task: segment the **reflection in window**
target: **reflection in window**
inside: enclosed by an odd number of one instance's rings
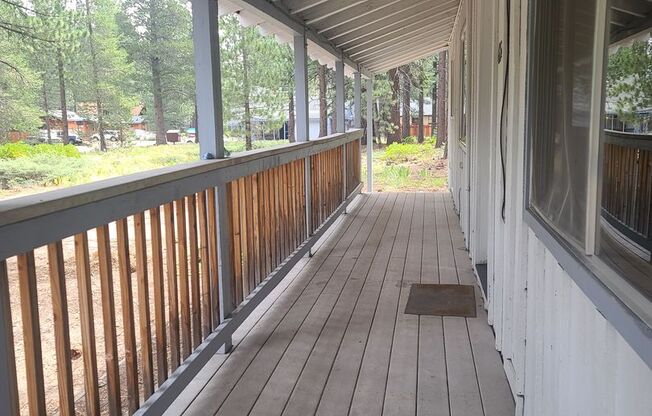
[[[641,16],[640,10],[634,15],[623,14],[620,8],[611,10],[612,14],[607,66],[604,129],[602,140],[603,163],[602,168],[602,195],[598,254],[601,259],[640,290],[643,294],[652,299],[652,171],[652,40],[650,36],[649,18]],[[614,24],[614,13],[618,19],[619,25]],[[652,10],[650,4],[647,16]]]

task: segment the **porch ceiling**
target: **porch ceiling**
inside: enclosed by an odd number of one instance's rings
[[[275,33],[280,41],[291,42],[293,31],[305,27],[308,34],[308,51],[310,56],[332,67],[336,59],[343,58],[350,72],[359,69],[364,73],[384,71],[430,55],[448,46],[459,7],[459,0],[272,0],[220,0],[220,13],[238,11],[245,24],[256,25],[265,33]]]

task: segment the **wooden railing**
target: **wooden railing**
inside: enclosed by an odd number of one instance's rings
[[[649,250],[652,250],[652,136],[605,131],[602,200],[602,215],[606,219],[620,231],[633,241]]]
[[[360,147],[361,129],[316,140],[246,153],[223,160],[204,161],[127,176],[8,201],[0,203],[0,414],[81,414],[162,413],[216,351],[229,348],[232,333],[317,240],[360,189]]]

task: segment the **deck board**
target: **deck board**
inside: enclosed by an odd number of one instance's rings
[[[484,311],[479,307],[478,318],[459,318],[407,315],[403,313],[411,282],[476,284],[448,194],[424,193],[364,194],[349,214],[343,215],[322,240],[313,257],[302,259],[284,281],[234,335],[234,350],[228,355],[216,355],[166,414],[219,415],[346,415],[514,415],[514,404]]]

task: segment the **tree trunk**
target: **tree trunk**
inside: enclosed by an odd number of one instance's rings
[[[195,129],[195,143],[199,144],[199,136],[198,121],[197,104],[195,99],[194,106],[193,126]]]
[[[318,70],[319,86],[319,112],[320,116],[319,129],[319,138],[327,135],[327,130],[328,114],[326,96],[327,85],[326,80],[326,65],[320,65]]]
[[[64,74],[64,70],[63,57],[60,48],[57,52],[57,66],[59,82],[60,98],[61,115],[62,125],[62,136],[63,144],[68,144],[69,142],[68,138],[69,134],[68,123],[67,111],[66,90],[65,79]]]
[[[150,63],[151,64],[154,108],[156,131],[156,145],[163,145],[167,143],[166,138],[165,122],[163,98],[161,78],[161,71],[160,58],[156,57],[152,57]]]
[[[401,91],[402,91],[402,124],[401,135],[400,139],[410,136],[411,117],[410,100],[411,94],[411,90],[410,69],[409,65],[404,65],[401,69],[402,79],[403,79]]]
[[[424,114],[424,99],[423,84],[422,80],[419,80],[419,84],[418,89],[419,87],[418,100],[418,132],[417,137],[418,143],[424,143],[424,124],[423,120]]]
[[[243,87],[244,109],[245,140],[245,150],[251,150],[252,148],[251,113],[250,102],[249,68],[248,55],[246,48],[246,28],[241,25],[241,48],[243,71]]]
[[[100,140],[100,150],[103,152],[107,151],[106,142],[104,132],[102,102],[100,95],[99,84],[99,80],[97,58],[97,54],[95,48],[93,32],[93,27],[91,17],[90,0],[86,0],[85,2],[88,33],[89,39],[89,45],[91,58],[92,74],[92,79],[95,96],[97,116],[98,126],[98,132]]]
[[[447,125],[447,52],[444,51],[439,53],[437,73],[438,71],[437,105],[437,147],[440,147],[447,142],[447,134],[448,130]],[[444,154],[444,158],[447,158],[447,146],[445,146]]]
[[[392,99],[391,116],[390,116],[392,127],[392,131],[387,133],[387,145],[400,141],[400,112],[399,105],[400,83],[396,67],[388,72],[388,76],[392,86]]]
[[[435,81],[433,84],[431,100],[431,136],[435,136],[436,127],[437,111],[437,89],[438,81]],[[436,61],[433,61],[433,71],[437,73],[437,65]]]
[[[46,82],[45,72],[42,77],[43,83],[43,94],[44,104],[45,122],[47,133],[47,143],[50,144],[52,143],[51,131],[50,122],[50,113],[47,95]]]
[[[295,134],[295,121],[294,96],[291,91],[289,95],[288,110],[288,130],[287,128],[288,135],[288,139],[290,143],[294,143],[296,141]]]

